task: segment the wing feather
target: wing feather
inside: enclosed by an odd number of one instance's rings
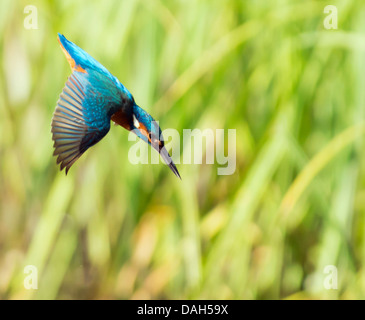
[[[53,154],[57,157],[57,164],[60,164],[60,170],[66,169],[66,174],[75,161],[90,147],[102,139],[108,133],[110,126],[110,119],[105,111],[103,113],[103,105],[95,106],[94,98],[91,94],[90,85],[84,74],[74,71],[68,79],[58,101],[52,120],[52,127],[51,131],[55,149]],[[89,108],[101,108],[102,112],[95,112]]]

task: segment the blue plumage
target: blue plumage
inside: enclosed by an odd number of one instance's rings
[[[161,129],[150,115],[136,104],[132,95],[108,70],[83,50],[59,34],[59,41],[73,72],[68,79],[57,103],[52,122],[52,137],[54,141],[54,155],[57,155],[57,163],[60,163],[60,169],[66,168],[66,174],[75,161],[90,147],[100,141],[109,132],[111,120],[129,130],[133,130],[135,134],[155,148],[176,175],[180,177],[177,170],[164,146]]]
[[[132,95],[117,78],[112,75],[106,68],[87,53],[82,49],[77,46],[73,43],[65,38],[62,34],[58,33],[59,41],[64,50],[68,53],[75,62],[77,66],[78,65],[83,69],[88,70],[88,72],[92,70],[96,71],[96,72],[105,76],[114,82],[117,87],[125,94],[127,95],[129,99],[132,99]]]

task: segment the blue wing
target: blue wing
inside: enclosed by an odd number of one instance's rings
[[[57,164],[60,164],[60,169],[66,168],[66,174],[74,162],[90,147],[102,139],[108,132],[110,128],[110,118],[120,107],[123,101],[123,95],[116,86],[110,79],[95,71],[89,70],[88,73],[74,71],[68,79],[57,103],[52,122],[52,138],[54,142],[54,155],[58,155]]]

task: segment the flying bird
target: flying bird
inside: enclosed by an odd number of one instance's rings
[[[181,178],[177,169],[164,145],[161,129],[151,115],[137,105],[132,95],[120,81],[115,77],[103,66],[87,53],[62,35],[58,33],[58,41],[72,69],[72,74],[68,79],[59,98],[52,120],[51,126],[52,138],[54,142],[54,154],[57,158],[57,164],[60,164],[60,170],[66,169],[66,173],[75,162],[86,150],[100,141],[109,131],[111,121],[134,133],[140,138],[157,150],[163,159],[177,177]]]

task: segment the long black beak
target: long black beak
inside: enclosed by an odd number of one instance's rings
[[[170,156],[165,147],[162,147],[159,152],[161,156],[165,162],[170,168],[175,175],[181,180],[180,174],[179,173],[177,169]]]

